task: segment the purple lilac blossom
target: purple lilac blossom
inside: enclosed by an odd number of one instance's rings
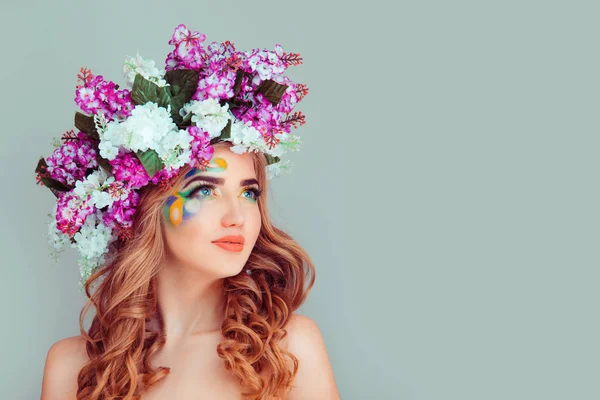
[[[108,120],[112,120],[115,115],[121,120],[131,115],[131,111],[134,107],[131,97],[131,92],[127,89],[117,90],[116,83],[104,80],[102,75],[97,75],[90,82],[76,89],[75,103],[86,113],[91,114],[96,114],[102,111]]]
[[[138,189],[144,186],[149,182],[149,178],[148,174],[136,155],[130,152],[125,152],[121,151],[117,157],[110,161],[112,168],[112,172],[117,180],[123,182],[128,189]]]
[[[48,166],[47,170],[50,175],[50,177],[68,186],[74,186],[75,182],[84,178],[88,168],[97,168],[96,153],[91,140],[85,133],[79,132],[76,139],[69,140],[64,142],[61,147],[56,148],[51,155],[46,161]]]
[[[139,201],[139,193],[135,190],[131,190],[126,198],[117,200],[112,203],[103,214],[103,222],[112,229],[125,228],[131,228],[133,223],[133,216]]]
[[[194,167],[198,160],[201,164],[204,161],[210,161],[214,153],[214,147],[210,143],[210,137],[208,132],[202,130],[196,126],[191,126],[187,128],[188,133],[192,136],[191,147],[191,159],[189,163],[190,166]]]
[[[89,195],[83,198],[76,195],[72,191],[59,194],[56,207],[56,227],[63,233],[72,237],[85,222],[86,218],[96,210],[91,204]]]
[[[205,51],[201,44],[206,40],[206,35],[196,31],[192,32],[187,29],[184,24],[180,24],[176,28],[174,33],[171,39],[168,43],[176,46],[174,50],[168,54],[165,62],[166,66],[165,71],[180,69],[184,69],[201,70],[205,65]]]

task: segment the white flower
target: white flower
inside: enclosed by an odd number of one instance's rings
[[[246,152],[247,152],[248,148],[244,145],[243,144],[239,144],[230,147],[230,151],[231,151],[236,154],[242,154]]]
[[[136,105],[132,111],[132,115],[122,122],[112,121],[108,123],[105,130],[98,132],[101,140],[99,147],[101,155],[110,160],[116,156],[114,148],[123,147],[134,152],[160,148],[162,139],[173,134],[177,135],[179,130],[173,121],[170,114],[170,106],[166,109],[152,102],[149,102],[143,105]]]
[[[94,204],[97,209],[100,209],[107,206],[111,205],[113,202],[113,200],[109,194],[109,193],[103,191],[95,190],[92,194],[91,201],[92,199],[92,204]]]
[[[159,86],[168,86],[167,82],[163,78],[166,71],[155,68],[155,62],[152,60],[146,60],[141,57],[139,53],[137,53],[136,57],[127,57],[123,68],[123,72],[127,80],[127,84],[131,87],[134,82],[136,74],[140,74],[146,79],[157,84]]]
[[[257,129],[253,127],[250,121],[244,122],[236,120],[231,127],[231,135],[230,133],[231,141],[235,144],[245,144],[249,146],[262,140],[262,137],[260,133]]]
[[[106,172],[102,169],[98,169],[80,181],[77,181],[74,189],[73,193],[79,197],[82,198],[90,194],[95,190],[100,190],[106,181],[110,182],[114,181],[114,177],[107,178]]]
[[[59,256],[64,250],[65,245],[70,241],[68,236],[59,230],[56,225],[57,224],[56,217],[56,208],[53,208],[52,212],[48,216],[52,219],[48,225],[47,237],[51,255],[56,261]]]
[[[115,158],[118,154],[120,147],[136,152],[143,152],[151,149],[156,151],[166,167],[178,169],[191,161],[191,154],[190,144],[193,138],[187,130],[179,130],[176,124],[172,120],[170,112],[170,106],[166,109],[152,102],[142,105],[137,105],[132,111],[132,115],[122,122],[112,121],[106,124],[105,128],[98,131],[101,141],[99,147],[101,155],[110,160]],[[106,198],[96,194],[96,200],[101,204],[110,204]]]
[[[182,167],[183,165],[188,164],[191,160],[192,153],[190,149],[186,149],[186,150],[181,151],[177,156],[174,161],[169,164],[170,167],[178,169]]]
[[[272,149],[267,149],[265,152],[274,157],[280,157],[286,153],[290,151],[300,151],[299,147],[301,143],[301,141],[299,137],[295,135],[283,132],[275,134],[275,138],[279,140],[278,144]]]
[[[237,154],[241,154],[245,152],[256,151],[261,151],[266,148],[264,141],[259,131],[253,127],[250,121],[244,122],[235,119],[231,126],[230,137],[223,140],[232,142],[235,146],[229,147],[231,151]]]
[[[208,132],[211,139],[220,136],[222,130],[227,124],[232,117],[229,111],[229,106],[226,102],[222,107],[217,100],[212,98],[209,98],[202,101],[193,100],[182,107],[186,114],[191,112],[193,115],[191,119],[197,126]]]
[[[115,178],[112,176],[108,177],[104,169],[100,168],[89,175],[81,181],[77,181],[73,193],[81,199],[89,198],[90,205],[94,206],[99,209],[112,205],[112,203],[120,197],[113,197],[108,191],[109,188],[114,185],[121,185],[120,181],[115,183]],[[121,193],[120,199],[127,195],[127,193]]]
[[[105,140],[100,142],[98,147],[100,151],[100,155],[104,158],[108,160],[113,160],[118,155],[119,149],[118,147],[113,145],[113,143],[107,140]]]
[[[155,149],[158,154],[165,165],[165,166],[170,167],[179,168],[190,161],[191,157],[191,153],[190,144],[192,140],[192,137],[187,130],[179,130],[172,132],[161,140]]]
[[[98,210],[96,214],[91,214],[87,217],[85,222],[80,229],[74,236],[75,241],[72,245],[78,252],[80,256],[78,260],[81,275],[86,281],[92,273],[94,268],[104,263],[108,247],[116,238],[112,233],[111,229],[102,222],[102,213]]]
[[[293,166],[290,161],[291,160],[284,160],[286,161],[281,161],[266,166],[267,179],[269,180],[280,175],[281,175],[282,172],[290,172]]]

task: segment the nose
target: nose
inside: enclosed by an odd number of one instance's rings
[[[227,202],[226,209],[224,214],[222,218],[222,226],[226,227],[238,225],[236,226],[242,226],[245,220],[242,209],[240,206],[238,199],[234,199]]]

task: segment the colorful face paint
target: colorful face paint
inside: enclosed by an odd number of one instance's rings
[[[183,218],[183,209],[184,199],[178,191],[173,191],[172,195],[166,202],[163,209],[165,216],[174,226],[178,226],[181,222]]]
[[[210,163],[209,166],[203,171],[208,172],[221,172],[226,170],[228,165],[225,159],[218,157],[213,160],[211,160],[212,163],[216,165],[217,166],[210,167]],[[194,168],[189,171],[186,175],[185,178],[191,177],[192,176],[198,172],[198,169],[194,167]]]
[[[196,198],[189,198],[190,195],[194,189],[183,192],[173,191],[172,195],[167,200],[163,208],[163,212],[166,219],[170,221],[174,226],[178,226],[184,219],[188,219],[199,211],[201,207],[201,200]],[[217,166],[210,167],[210,165],[203,171],[217,172],[221,172],[227,169],[227,163],[225,159],[221,158],[215,158],[213,163]],[[186,174],[186,178],[193,176],[198,170],[194,168]]]

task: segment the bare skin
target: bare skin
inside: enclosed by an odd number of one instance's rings
[[[225,161],[216,164],[214,170],[193,172],[183,181],[178,190],[181,207],[165,207],[164,236],[169,254],[158,276],[158,300],[167,338],[165,346],[151,358],[152,365],[170,367],[170,375],[152,387],[142,396],[143,400],[196,399],[200,393],[205,400],[240,400],[243,389],[236,377],[226,370],[216,351],[217,344],[224,340],[220,330],[224,316],[224,305],[222,295],[223,278],[241,273],[261,229],[260,211],[255,201],[255,193],[248,189],[251,185],[240,185],[240,181],[256,178],[251,156],[247,153],[238,155],[225,148],[216,148],[213,160],[220,159]],[[280,345],[292,352],[299,359],[299,371],[286,400],[314,399],[335,400],[340,398],[322,336],[316,324],[310,318],[295,314],[287,326],[288,336]],[[49,351],[45,367],[41,400],[75,399],[78,372],[88,360],[82,337],[71,337],[58,342]],[[226,235],[242,235],[245,241],[242,252],[227,251],[211,242]],[[213,189],[198,180],[201,176],[225,179],[222,184]],[[264,371],[263,378],[268,379],[268,371]]]
[[[141,399],[180,400],[197,399],[200,392],[205,400],[240,400],[243,389],[226,371],[216,353],[217,338],[220,334],[210,333],[201,337],[180,342],[178,348],[159,352],[152,363],[171,367],[171,375],[144,394]],[[294,388],[285,397],[281,395],[281,400],[310,400],[314,399],[335,400],[340,399],[323,339],[315,322],[305,316],[294,314],[287,327],[288,337],[282,341],[282,347],[292,352],[299,359],[299,369],[293,384]],[[85,341],[79,335],[61,340],[53,345],[48,354],[44,372],[41,400],[76,400],[77,376],[80,370],[89,360],[85,351]],[[261,375],[265,380],[269,375],[265,373]]]

